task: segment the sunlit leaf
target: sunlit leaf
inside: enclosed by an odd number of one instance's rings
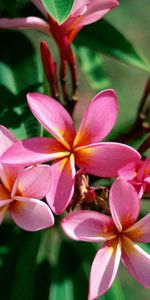
[[[85,26],[78,35],[75,40],[75,44],[86,46],[94,50],[113,57],[117,59],[126,64],[148,71],[150,71],[150,66],[145,60],[138,52],[132,43],[122,34],[113,26],[108,22],[106,20],[102,20],[99,22],[97,22],[89,26]]]
[[[112,86],[109,78],[104,70],[104,64],[103,59],[99,53],[93,51],[88,48],[84,47],[78,47],[77,49],[77,53],[79,58],[80,64],[82,70],[85,74],[91,87],[95,92],[99,92],[101,90],[109,88]]]

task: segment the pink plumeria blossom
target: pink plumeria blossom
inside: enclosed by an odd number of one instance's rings
[[[110,191],[109,203],[112,217],[93,211],[78,211],[71,213],[62,220],[61,225],[65,233],[72,239],[77,240],[91,242],[100,242],[104,241],[104,244],[101,249],[97,252],[92,265],[90,276],[89,295],[88,299],[92,300],[96,299],[107,291],[110,287],[115,279],[119,264],[121,259],[128,272],[140,283],[145,287],[150,288],[150,256],[135,243],[150,243],[150,214],[135,223],[139,214],[140,208],[140,202],[137,194],[133,186],[121,178],[118,178],[113,184]]]
[[[150,157],[146,157],[145,161],[140,160],[136,160],[127,164],[118,170],[118,172],[119,176],[120,176],[132,184],[136,189],[138,193],[140,198],[142,198],[144,192],[150,193]]]
[[[72,120],[70,116],[63,106],[52,98],[48,96],[37,93],[29,93],[27,97],[30,109],[36,118],[55,138],[33,138],[20,141],[6,151],[2,157],[0,162],[13,165],[29,165],[36,163],[45,162],[51,160],[55,160],[52,166],[52,185],[47,197],[48,202],[53,211],[57,214],[61,214],[69,204],[74,192],[75,176],[75,164],[79,167],[85,168],[86,172],[101,177],[112,177],[117,176],[117,170],[125,164],[135,159],[139,159],[140,155],[132,148],[123,144],[108,142],[103,142],[99,143],[110,131],[115,123],[118,111],[118,107],[117,96],[113,90],[106,90],[97,94],[90,103],[84,115],[77,133],[76,132]]]
[[[51,173],[50,166],[46,165],[40,165],[33,167],[29,167],[25,169],[22,167],[13,167],[8,165],[6,166],[0,164],[0,224],[8,211],[16,224],[22,228],[29,231],[34,231],[48,227],[51,227],[54,223],[54,219],[51,211],[49,207],[43,202],[39,200],[46,196],[50,188],[51,180]],[[9,130],[3,126],[0,126],[0,156],[16,142],[17,140],[13,134]]]
[[[69,41],[72,41],[73,39],[81,28],[86,25],[94,22],[102,18],[108,12],[119,4],[116,0],[82,0],[84,1],[75,0],[70,14],[66,21],[61,25],[59,27],[63,35],[67,36]],[[50,33],[51,29],[48,18],[48,15],[42,4],[40,0],[30,0],[40,11],[47,19],[47,21],[40,18],[34,16],[23,18],[13,18],[15,19],[1,18],[0,21],[0,28],[10,29],[14,28],[35,29],[39,30],[45,33],[46,35]]]

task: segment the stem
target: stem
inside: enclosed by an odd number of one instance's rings
[[[43,137],[44,129],[42,125],[40,123],[40,137]]]
[[[150,146],[150,134],[146,139],[141,145],[138,150],[138,152],[142,155],[147,151]]]

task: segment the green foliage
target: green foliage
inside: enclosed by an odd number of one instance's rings
[[[0,17],[14,17],[16,16],[18,11],[24,7],[24,6],[29,4],[31,3],[30,0],[13,0],[13,6],[12,4],[12,0],[1,0],[0,3]]]
[[[41,1],[45,7],[47,11],[58,23],[58,24],[62,24],[67,18],[70,13],[71,10],[73,5],[74,0],[41,0]]]
[[[79,58],[80,65],[82,70],[85,74],[91,87],[95,92],[99,92],[101,90],[106,89],[111,87],[111,82],[109,78],[104,69],[104,63],[103,59],[99,53],[95,52],[88,48],[79,46],[77,48],[77,54]]]
[[[89,26],[84,27],[78,35],[75,40],[75,44],[85,46],[92,50],[97,51],[115,58],[126,64],[128,64],[134,67],[148,71],[150,71],[150,66],[143,58],[138,52],[135,48],[132,43],[128,41],[126,37],[122,34],[113,26],[108,22],[106,20],[102,20],[100,21],[95,23]]]
[[[0,47],[0,93],[1,97],[0,106],[0,115],[1,123],[12,130],[16,134],[18,138],[23,138],[27,136],[37,135],[38,131],[38,127],[37,122],[32,115],[28,108],[26,100],[26,96],[27,92],[32,91],[40,91],[41,85],[41,71],[39,65],[39,59],[30,41],[20,32],[0,31],[0,38],[1,42]]]

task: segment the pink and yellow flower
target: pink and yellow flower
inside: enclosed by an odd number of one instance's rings
[[[71,117],[61,104],[50,97],[36,93],[29,93],[27,97],[30,109],[39,122],[55,137],[53,138],[32,138],[17,142],[2,155],[1,162],[5,164],[17,165],[33,165],[31,164],[55,160],[51,167],[52,171],[52,185],[47,197],[48,202],[53,211],[57,214],[61,214],[70,202],[74,191],[75,177],[75,165],[85,168],[86,172],[101,177],[112,177],[117,176],[118,169],[129,162],[141,158],[137,151],[130,147],[122,144],[110,142],[103,142],[99,143],[110,131],[115,123],[118,111],[118,107],[117,96],[113,90],[105,90],[95,96],[89,105],[83,117],[80,127],[76,133]]]
[[[75,0],[70,14],[66,21],[61,25],[59,25],[62,34],[67,37],[69,42],[71,42],[82,27],[86,25],[94,22],[102,18],[108,12],[119,4],[116,0],[85,0],[79,1],[81,0]],[[10,29],[15,28],[20,28],[35,29],[39,30],[44,33],[49,35],[51,31],[51,26],[50,28],[49,20],[45,21],[45,20],[38,17],[32,17],[10,19],[6,18],[0,18],[0,28]],[[42,4],[40,0],[30,0],[40,11],[44,16],[44,17],[48,18],[48,15]]]
[[[51,211],[49,207],[43,202],[39,200],[46,196],[50,188],[51,180],[51,173],[50,166],[46,165],[40,165],[33,167],[29,167],[25,169],[22,167],[13,167],[8,165],[6,166],[0,164],[0,224],[3,220],[8,210],[11,217],[17,225],[26,230],[30,231],[34,231],[48,227],[51,227],[54,223],[54,219]],[[17,140],[7,128],[0,126],[0,155],[2,155],[10,146],[14,144]]]
[[[109,203],[112,217],[93,211],[78,211],[71,213],[62,220],[61,226],[65,233],[72,239],[89,242],[105,242],[101,249],[97,252],[92,265],[90,276],[89,295],[88,299],[92,300],[96,299],[107,291],[110,287],[115,279],[119,264],[121,259],[128,272],[140,283],[145,287],[150,288],[150,255],[145,252],[142,248],[137,245],[137,243],[150,243],[150,214],[135,223],[139,214],[140,208],[140,202],[137,194],[133,186],[121,178],[118,178],[113,184],[110,191]]]
[[[141,199],[144,193],[145,192],[150,193],[150,157],[148,157],[144,160],[146,161],[143,161],[139,159],[129,163],[118,170],[118,172],[119,176],[120,176],[132,184],[136,189]]]

